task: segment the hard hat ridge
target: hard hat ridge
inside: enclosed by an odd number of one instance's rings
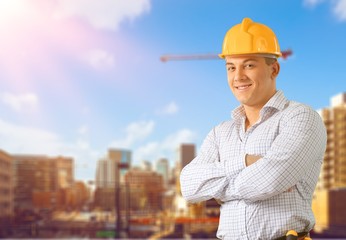
[[[244,18],[241,24],[241,29],[242,31],[247,32],[250,26],[250,25],[253,21],[249,18]]]

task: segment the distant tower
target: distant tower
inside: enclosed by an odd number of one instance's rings
[[[14,200],[14,208],[30,209],[38,205],[41,206],[45,206],[48,208],[59,207],[66,204],[64,197],[59,197],[59,194],[73,185],[74,181],[74,167],[73,169],[74,162],[73,158],[60,156],[56,157],[50,157],[43,155],[28,155],[25,154],[21,155],[12,155],[14,167],[14,187],[15,191]],[[37,199],[43,199],[43,194],[45,199],[44,203],[38,203]]]
[[[342,93],[332,97],[330,101],[331,105],[329,108],[322,109],[319,112],[325,124],[327,131],[327,146],[322,167],[317,189],[331,189],[335,188],[346,187],[346,93]]]
[[[195,146],[194,144],[181,144],[178,149],[178,159],[176,171],[176,190],[178,194],[177,194],[175,198],[176,216],[188,216],[193,218],[197,218],[204,217],[205,215],[205,202],[196,203],[194,204],[187,204],[186,200],[181,196],[180,181],[180,174],[182,169],[194,159],[196,155]]]
[[[167,159],[165,158],[160,158],[156,163],[156,172],[163,176],[164,184],[165,187],[169,186],[168,185],[169,177],[169,163]]]
[[[122,149],[109,149],[107,155],[99,160],[97,164],[96,176],[96,180],[95,200],[96,205],[105,209],[114,209],[115,197],[115,190],[116,186],[119,186],[124,183],[124,177],[127,170],[131,165],[131,151],[126,150]]]
[[[333,234],[341,229],[346,229],[346,209],[342,203],[346,197],[346,93],[342,93],[334,96],[330,99],[330,107],[319,110],[319,112],[325,124],[327,132],[327,146],[319,178],[312,203],[312,209],[314,213],[316,221],[314,229],[314,232],[318,233]],[[345,232],[341,234],[344,236]]]
[[[163,202],[163,190],[164,192],[163,183],[163,177],[159,174],[153,171],[137,168],[132,168],[126,173],[125,178],[129,188],[129,194],[130,200],[128,200],[131,209],[143,212],[150,214],[162,210]]]
[[[96,188],[105,188],[108,186],[114,186],[114,183],[111,182],[110,174],[107,172],[111,169],[110,162],[109,160],[108,162],[106,158],[101,158],[103,159],[99,159],[97,163],[96,176],[96,180],[95,182]]]
[[[144,160],[143,160],[141,164],[142,165],[142,169],[148,171],[152,171],[152,163],[150,161]]]
[[[0,185],[0,219],[6,219],[12,217],[13,213],[13,206],[14,198],[13,183],[14,173],[12,168],[13,164],[13,161],[11,156],[7,153],[1,150],[0,151],[0,174],[1,178]]]
[[[116,169],[115,173],[119,172],[121,174],[118,176],[115,175],[117,174],[114,174],[115,180],[116,181],[124,182],[124,176],[127,170],[125,170],[128,168],[130,168],[132,159],[132,156],[131,151],[122,149],[109,149],[108,154],[108,158],[112,163],[114,166],[113,170],[114,169]],[[127,165],[127,166],[126,169],[123,169],[122,169],[121,165]]]
[[[176,182],[175,180],[177,187],[179,193],[180,191],[180,183],[179,178],[181,170],[189,163],[195,158],[195,145],[193,144],[182,144],[178,147],[177,152],[177,160],[175,169],[175,173],[174,175],[176,179]]]
[[[109,149],[107,155],[99,160],[97,164],[96,177],[96,187],[110,187],[110,188],[114,187],[116,181],[123,181],[123,178],[122,180],[124,174],[120,168],[119,170],[119,164],[127,164],[129,169],[131,165],[131,151],[120,149]],[[119,171],[120,175],[118,177],[117,174]]]
[[[178,160],[181,165],[181,169],[182,169],[195,158],[195,145],[193,144],[182,144],[179,146],[178,153]]]

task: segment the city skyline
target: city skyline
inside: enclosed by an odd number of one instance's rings
[[[266,24],[276,32],[282,50],[291,49],[294,54],[285,60],[280,60],[281,72],[278,78],[278,89],[282,89],[288,98],[308,104],[317,110],[328,106],[331,97],[345,91],[343,81],[346,77],[342,57],[346,50],[343,42],[346,32],[346,5],[344,0],[331,1],[323,0],[300,0],[281,2],[270,0],[263,2],[219,1],[209,0],[197,3],[193,1],[174,1],[140,0],[135,2],[112,0],[97,1],[93,0],[77,1],[53,0],[1,0],[0,5],[0,31],[2,38],[0,49],[0,130],[1,148],[11,154],[45,154],[49,156],[68,156],[76,160],[76,179],[93,180],[97,162],[109,148],[128,149],[133,152],[133,164],[138,165],[143,160],[156,161],[161,158],[167,158],[172,166],[176,159],[175,150],[182,143],[192,143],[196,145],[197,154],[202,141],[211,128],[222,121],[230,119],[230,112],[238,105],[227,85],[224,63],[217,60],[160,62],[160,57],[165,54],[216,54],[220,52],[224,35],[231,26],[240,22],[245,16]]]
[[[218,220],[217,215],[209,216],[205,211],[216,206],[197,205],[189,211],[186,204],[181,204],[182,199],[176,179],[180,176],[176,170],[165,184],[162,175],[158,172],[152,170],[149,161],[140,168],[131,167],[131,152],[122,150],[109,149],[107,156],[99,161],[97,178],[95,183],[84,183],[73,178],[73,159],[61,157],[53,158],[42,155],[9,155],[0,149],[0,165],[4,167],[1,177],[6,180],[0,190],[6,194],[0,196],[1,207],[8,209],[1,212],[0,217],[1,226],[7,226],[0,229],[0,237],[31,238],[49,238],[84,237],[91,238],[103,236],[117,236],[121,238],[134,237],[147,238],[151,236],[157,239],[161,236],[182,237],[186,233],[196,236],[214,235]],[[180,167],[191,158],[194,150],[191,145],[179,147],[178,154],[180,158]],[[165,159],[161,159],[163,170],[168,173],[168,165]],[[183,228],[187,224],[197,226],[186,232]],[[207,229],[199,224],[209,224]],[[96,189],[91,189],[93,184]]]

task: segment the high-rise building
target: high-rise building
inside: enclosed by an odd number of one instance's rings
[[[164,184],[165,188],[166,187],[168,186],[169,176],[169,164],[168,159],[164,158],[160,158],[156,163],[156,172],[161,175],[162,175]]]
[[[152,168],[152,164],[151,162],[147,160],[143,160],[141,163],[141,165],[142,169],[147,171],[151,171],[153,170]]]
[[[163,185],[162,176],[154,171],[150,171],[137,168],[133,168],[126,173],[125,178],[129,188],[129,194],[130,210],[151,213],[156,212],[162,210],[163,204]]]
[[[96,179],[95,183],[97,188],[114,187],[117,180],[118,181],[123,182],[122,178],[127,169],[131,167],[131,151],[120,149],[109,149],[107,155],[98,161],[97,166],[96,175]]]
[[[131,165],[131,151],[126,150],[122,149],[109,149],[107,155],[98,161],[97,165],[95,187],[95,204],[100,207],[104,209],[114,209],[116,204],[115,195],[115,188],[124,186],[124,176],[127,170]]]
[[[178,147],[177,154],[178,155],[177,159],[174,177],[175,175],[176,192],[175,201],[174,199],[176,209],[176,213],[178,216],[187,215],[190,211],[191,207],[189,205],[189,209],[186,200],[182,197],[181,193],[180,184],[180,174],[181,170],[195,158],[195,145],[193,144],[182,144]],[[192,208],[196,206],[197,207],[195,203],[192,207]]]
[[[66,157],[50,157],[42,155],[13,155],[14,169],[14,199],[15,207],[21,209],[30,209],[36,206],[35,205],[33,199],[48,199],[45,203],[41,203],[46,207],[56,207],[64,205],[64,197],[58,192],[71,186],[74,180],[73,177],[73,159]]]
[[[104,188],[112,186],[114,186],[114,181],[113,183],[110,176],[111,174],[112,166],[110,166],[111,164],[112,163],[105,158],[101,158],[103,159],[99,159],[97,163],[96,174],[96,180],[95,182],[96,188]]]
[[[0,220],[3,219],[10,217],[13,215],[13,179],[12,160],[11,156],[5,152],[4,151],[0,150]]]
[[[320,114],[325,124],[327,131],[327,145],[324,159],[319,180],[317,187],[318,190],[325,189],[331,189],[335,188],[346,187],[346,93],[342,93],[331,98],[331,105],[329,108],[325,108],[319,111]]]
[[[96,206],[103,208],[104,210],[113,209],[114,209],[115,203],[115,167],[113,163],[107,158],[103,158],[99,160],[98,160],[96,172],[96,177],[95,186],[96,188],[94,194],[95,194],[94,198],[94,202]]]
[[[316,219],[315,232],[322,232],[325,234],[333,234],[333,236],[345,236],[346,232],[346,209],[342,203],[345,201],[346,197],[346,93],[342,93],[335,96],[330,99],[330,107],[322,109],[319,112],[325,124],[327,132],[327,146],[321,171],[312,203],[312,208]]]
[[[179,178],[181,170],[189,163],[195,158],[195,145],[193,144],[182,144],[178,147],[177,151],[177,155],[178,155],[176,164],[175,171],[174,175],[176,179],[176,184],[177,192],[181,193],[180,192],[180,183]]]
[[[195,158],[196,153],[195,152],[195,145],[193,144],[182,144],[179,146],[178,153],[178,160],[181,165],[181,169],[182,169]]]
[[[72,158],[68,157],[65,157],[60,156],[56,157],[50,157],[51,161],[55,161],[56,165],[55,167],[57,171],[57,180],[58,188],[61,189],[67,188],[71,186],[74,182],[74,162]]]

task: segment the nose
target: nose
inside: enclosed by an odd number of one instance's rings
[[[245,77],[244,70],[241,68],[237,68],[234,73],[234,81],[240,81],[245,79]]]

